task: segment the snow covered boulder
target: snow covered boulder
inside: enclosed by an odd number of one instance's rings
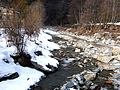
[[[17,78],[19,75],[15,69],[12,64],[9,64],[5,62],[4,63],[1,59],[0,64],[0,82],[4,80],[13,79]]]

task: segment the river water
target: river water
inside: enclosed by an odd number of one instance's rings
[[[85,56],[81,54],[78,53],[80,52],[75,52],[75,48],[72,46],[71,42],[68,41],[63,39],[56,36],[53,36],[53,41],[59,44],[62,47],[58,50],[56,50],[52,51],[53,55],[54,55],[53,58],[56,58],[59,62],[60,63],[59,67],[57,71],[46,76],[46,78],[45,78],[36,84],[38,85],[34,86],[36,87],[32,86],[31,90],[60,90],[60,87],[72,78],[70,77],[74,75],[74,74],[78,74],[85,70],[94,70],[98,68],[96,64],[95,65],[95,60],[92,58]],[[95,90],[100,90],[99,86],[100,87],[105,86],[103,82],[108,78],[109,75],[110,77],[109,73],[113,72],[111,71],[105,71],[105,70],[99,73],[99,74],[94,81],[94,83],[98,84],[98,88]],[[106,83],[106,86],[110,89],[108,90],[113,90],[113,89],[112,85],[107,85]],[[82,49],[81,50],[82,52]]]

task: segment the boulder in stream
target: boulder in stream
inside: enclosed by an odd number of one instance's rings
[[[88,71],[86,70],[81,73],[84,74],[84,77],[86,81],[93,80],[96,78],[96,72]]]

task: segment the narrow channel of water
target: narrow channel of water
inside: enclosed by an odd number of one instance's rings
[[[59,65],[58,71],[54,72],[55,73],[50,74],[45,78],[39,82],[38,81],[38,85],[36,87],[32,87],[32,89],[30,90],[60,90],[56,88],[58,88],[64,84],[71,79],[70,77],[75,74],[78,74],[84,70],[91,70],[97,68],[96,64],[94,62],[96,61],[92,60],[91,59],[93,58],[86,57],[82,55],[81,55],[78,53],[74,52],[75,48],[73,47],[71,46],[73,45],[68,45],[64,42],[69,42],[65,40],[55,36],[53,36],[53,41],[57,43],[60,41],[64,43],[62,44],[67,47],[63,48],[59,49],[61,50],[56,50],[52,51],[54,56],[53,57],[58,59],[59,63],[60,61],[60,67]],[[100,79],[100,77],[104,76],[104,75],[106,76],[108,71],[104,71],[104,73],[102,74],[100,74],[99,78],[98,77],[95,81],[95,83],[101,84],[99,85],[104,86],[102,82],[105,80]],[[68,59],[71,58],[75,59],[74,61],[70,62],[69,63],[67,59]],[[78,63],[82,63],[83,65],[83,67],[79,67],[78,64]],[[89,61],[85,63],[84,60],[88,60]]]

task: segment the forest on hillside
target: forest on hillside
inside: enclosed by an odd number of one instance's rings
[[[120,7],[120,0],[39,0],[43,2],[44,3],[42,3],[44,7],[43,6],[44,12],[44,21],[45,25],[57,25],[74,24],[84,24],[93,23],[91,24],[98,23],[108,23],[113,22],[111,23],[119,22],[120,20],[120,11],[119,13]],[[13,0],[0,0],[5,4],[1,4],[4,5],[9,5]],[[37,0],[26,0],[28,3],[29,4]]]
[[[120,21],[120,11],[119,13],[120,7],[120,0],[46,0],[45,4],[46,14],[47,15],[46,18],[46,23],[53,25],[56,24],[60,25],[69,24],[74,24],[91,23],[101,23],[114,22],[112,23]]]

